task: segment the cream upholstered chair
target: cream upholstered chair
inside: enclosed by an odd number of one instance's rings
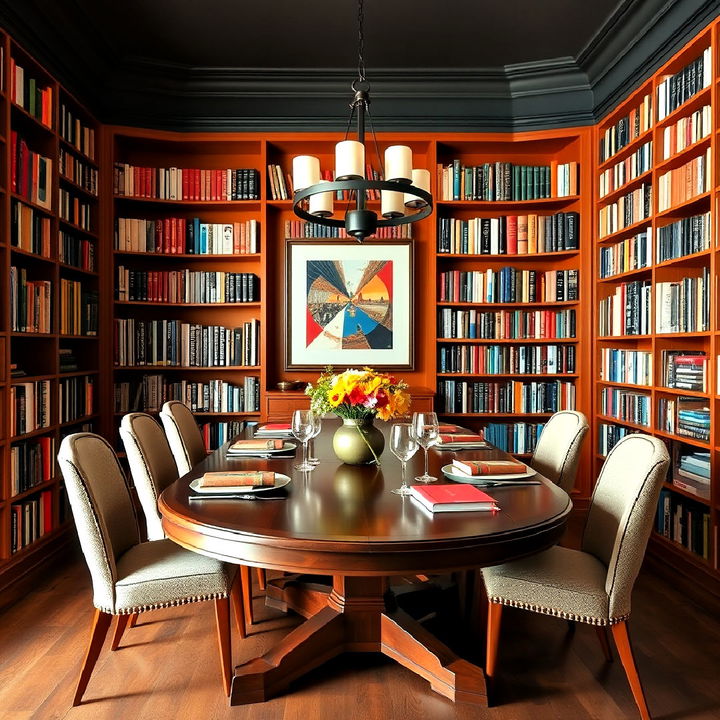
[[[175,400],[164,403],[160,413],[160,417],[180,476],[184,475],[205,458],[207,453],[201,433],[192,413],[184,403]]]
[[[229,696],[232,667],[231,655],[229,603],[231,599],[236,619],[242,616],[242,597],[235,567],[182,548],[168,539],[141,542],[138,522],[128,487],[116,455],[106,440],[92,433],[75,433],[63,439],[58,456],[82,549],[91,574],[95,610],[89,644],[72,704],[80,703],[98,657],[113,616],[118,616],[118,624],[111,648],[115,650],[128,620],[134,613],[205,600],[214,600],[224,690]]]
[[[481,570],[489,601],[486,670],[489,679],[495,674],[496,661],[502,606],[509,605],[597,626],[599,636],[607,657],[610,653],[605,628],[610,627],[635,700],[643,718],[650,718],[631,649],[627,624],[631,607],[631,592],[642,562],[655,514],[660,491],[669,463],[669,457],[663,441],[646,435],[632,434],[620,440],[608,454],[596,485],[588,515],[580,551],[557,546],[533,556]]]
[[[552,481],[568,493],[573,489],[577,472],[583,441],[589,428],[587,420],[583,413],[576,411],[561,411],[553,414],[546,424],[537,443],[535,450],[529,464],[532,468]]]
[[[123,417],[120,427],[120,435],[126,452],[133,481],[146,519],[148,540],[157,540],[165,537],[157,502],[162,491],[178,479],[178,470],[166,436],[158,422],[146,413],[130,413]]]

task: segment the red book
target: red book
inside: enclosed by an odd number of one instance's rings
[[[518,216],[507,216],[507,254],[518,254]]]
[[[473,460],[469,459],[465,460],[459,460],[455,458],[452,463],[454,468],[469,476],[497,475],[510,474],[519,474],[527,472],[527,468],[523,463],[512,460],[493,460],[489,461]]]
[[[42,534],[49,533],[52,529],[52,492],[48,490],[41,493],[41,498],[43,510],[43,529]]]
[[[499,508],[494,498],[473,485],[455,483],[451,484],[424,486],[414,486],[410,488],[412,497],[426,508],[432,512],[490,511],[498,510]]]

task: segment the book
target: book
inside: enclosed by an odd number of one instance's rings
[[[497,475],[508,474],[518,474],[527,472],[526,464],[510,460],[497,460],[489,461],[452,459],[453,468],[469,476]]]
[[[275,485],[275,472],[269,471],[222,471],[218,472],[207,472],[199,478],[198,486],[203,488],[208,487],[271,487]]]
[[[249,439],[240,439],[232,443],[228,448],[228,452],[252,450],[279,450],[283,448],[284,444],[283,439],[263,439],[259,440]]]
[[[475,486],[464,484],[450,484],[421,486],[416,485],[411,487],[411,496],[424,507],[432,512],[492,511],[500,510],[495,499]]]

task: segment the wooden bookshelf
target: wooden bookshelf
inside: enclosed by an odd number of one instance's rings
[[[660,517],[665,513],[665,495],[669,504],[671,536],[676,506],[690,508],[694,513],[690,521],[696,523],[703,512],[708,515],[706,558],[663,535],[659,516],[650,543],[651,549],[683,573],[699,579],[709,575],[718,581],[718,512],[720,457],[716,448],[718,441],[718,408],[716,399],[720,324],[718,320],[717,284],[718,266],[717,226],[718,198],[717,128],[718,20],[702,31],[604,118],[594,129],[594,214],[595,222],[593,256],[595,282],[593,303],[596,313],[593,329],[593,365],[596,388],[592,441],[596,476],[604,460],[601,444],[601,424],[654,435],[666,441],[673,459],[661,498]],[[603,198],[599,196],[600,173],[636,152],[639,147],[650,140],[653,144],[651,169],[626,185],[629,189],[640,183],[652,183],[652,203],[648,217],[604,237],[600,235],[599,214],[602,207],[623,193],[619,190]],[[657,303],[660,292],[659,283],[677,282],[684,278],[700,276],[703,271],[709,273],[709,286],[706,291],[709,305],[709,325],[705,328],[693,328],[688,332],[660,332]],[[599,303],[623,283],[636,280],[647,281],[651,284],[650,327],[647,335],[601,336],[598,331]],[[678,72],[701,55],[706,48],[712,48],[712,72],[709,84],[663,118],[659,120],[658,89],[665,78]],[[711,149],[710,190],[693,193],[660,212],[658,187],[662,175],[705,153]],[[633,236],[647,228],[651,233],[651,252],[647,266],[600,279],[599,250]],[[658,411],[663,401],[678,404],[684,396],[705,404],[710,410],[710,436],[708,441],[680,435],[667,429]],[[674,222],[709,213],[709,245],[664,257],[659,256],[658,231]],[[606,131],[636,108],[647,94],[652,98],[652,126],[608,159],[602,160],[598,153],[599,144]],[[705,390],[684,390],[666,386],[663,365],[663,351],[706,353],[707,373]],[[652,360],[652,374],[643,384],[613,382],[602,375],[601,353],[608,349],[649,353]],[[711,464],[710,497],[702,498],[672,483],[678,469],[679,455],[694,451],[709,452]],[[612,389],[642,393],[650,399],[647,425],[602,415],[602,391]],[[712,121],[694,141],[674,152],[665,152],[670,129],[704,107],[709,105]]]
[[[13,325],[10,302],[3,303],[0,318],[0,460],[0,591],[52,556],[68,541],[68,516],[62,480],[54,458],[63,436],[83,428],[106,432],[102,419],[107,409],[99,386],[107,371],[100,352],[104,330],[96,310],[92,329],[82,319],[87,293],[98,293],[102,255],[98,232],[101,209],[100,192],[90,193],[73,170],[60,174],[60,155],[74,151],[60,135],[60,106],[72,107],[77,118],[94,131],[92,152],[96,155],[100,145],[100,127],[95,118],[16,42],[0,32],[2,56],[0,95],[0,223],[3,229],[0,245],[0,292],[7,300],[11,294],[11,266],[24,271],[28,280],[49,281],[49,332],[25,331]],[[12,434],[11,421],[11,394],[26,383],[49,382],[49,418],[43,426]],[[63,217],[60,210],[61,189],[88,206],[90,218],[82,234],[92,246],[95,265],[75,266],[75,257],[68,254],[68,243],[62,243]],[[23,139],[30,150],[43,155],[51,164],[47,185],[48,197],[38,201],[21,188],[13,189],[13,169],[19,182],[21,170],[13,158],[13,138]],[[73,376],[79,384],[87,376],[95,385],[90,413],[83,411],[62,421],[59,412],[59,386]],[[15,486],[11,477],[13,452],[41,443],[46,456],[46,467],[33,479],[17,477]],[[37,526],[14,550],[11,538],[14,508],[34,503],[37,507]],[[25,82],[23,99],[12,92],[11,71],[14,66],[21,66]],[[19,215],[26,232],[34,222],[43,229],[36,235],[18,233],[14,219]],[[69,373],[59,359],[68,350],[78,362]],[[70,313],[70,296],[64,292],[69,286],[77,292],[77,307]],[[30,79],[36,89],[36,101],[30,102]],[[11,365],[26,373],[21,377],[11,373]],[[98,162],[86,158],[97,174]],[[44,100],[38,100],[37,90],[44,92]]]

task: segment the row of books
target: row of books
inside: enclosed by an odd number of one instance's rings
[[[547,165],[540,166],[518,165],[508,162],[485,163],[477,166],[464,166],[461,160],[457,159],[445,166],[441,164],[437,165],[438,183],[440,200],[448,201],[467,200],[496,201],[532,200],[552,197],[551,176],[551,167]]]
[[[683,444],[681,449],[675,455],[672,476],[672,484],[687,492],[694,494],[706,500],[710,500],[711,466],[710,452],[695,449]]]
[[[635,431],[623,426],[605,423],[598,423],[598,452],[601,456],[605,457],[615,445],[620,440],[627,435]]]
[[[711,232],[711,216],[709,212],[704,214],[687,217],[657,229],[657,262],[662,262],[709,249]]]
[[[603,381],[648,386],[652,385],[652,353],[648,351],[630,350],[607,348],[600,348],[600,376]]]
[[[33,543],[52,530],[52,490],[44,490],[36,497],[30,498],[19,503],[15,503],[10,506],[10,549],[13,554]]]
[[[658,210],[662,211],[678,205],[696,196],[709,191],[712,187],[711,147],[708,147],[705,153],[677,168],[672,169],[661,175],[658,180],[657,190],[658,194]]]
[[[228,255],[257,253],[259,246],[259,222],[254,219],[242,222],[211,223],[202,221],[198,218],[167,217],[160,219],[137,219],[121,217],[116,220],[115,249],[124,252],[139,252],[173,254],[224,254]]]
[[[259,278],[251,273],[233,273],[221,271],[193,271],[189,270],[167,271],[149,271],[131,270],[121,265],[117,269],[116,299],[122,301],[160,302],[167,303],[236,303],[253,302],[259,300]]]
[[[649,427],[651,422],[650,401],[650,395],[626,390],[619,388],[603,387],[600,394],[600,411],[602,415],[635,424]]]
[[[674,124],[662,129],[662,159],[668,159],[712,133],[712,107],[708,104],[695,111],[689,116],[681,118]]]
[[[218,380],[206,382],[173,381],[162,375],[145,375],[140,381],[116,382],[114,386],[114,404],[115,412],[123,413],[134,411],[158,411],[164,403],[170,400],[178,400],[185,403],[193,412],[258,412],[260,404],[259,399],[260,385],[258,377],[244,377],[242,386]]]
[[[652,100],[651,94],[646,94],[639,105],[631,110],[628,114],[606,129],[600,138],[599,145],[599,159],[601,163],[606,161],[635,139],[651,128],[653,123]]]
[[[557,311],[545,310],[530,311],[522,310],[483,311],[473,309],[467,310],[460,310],[449,308],[441,308],[438,312],[438,339],[554,339],[574,338],[576,333],[576,317],[574,309]]]
[[[598,181],[600,199],[629,183],[652,168],[653,157],[652,141],[648,141],[641,146],[633,153],[600,173]]]
[[[33,117],[48,128],[53,128],[53,98],[54,94],[52,86],[45,83],[35,78],[21,66],[20,67],[11,55],[9,72],[10,82],[10,97],[13,102],[24,109]]]
[[[556,171],[556,197],[562,197],[575,196],[579,194],[578,185],[579,187],[579,180],[578,176],[579,166],[575,160],[570,162],[558,164]]]
[[[14,199],[12,205],[11,230],[11,245],[46,258],[51,256],[51,243],[50,239],[51,229],[50,218],[31,207]]]
[[[231,169],[204,169],[171,167],[167,168],[139,167],[126,163],[116,162],[114,166],[113,185],[114,194],[118,196],[178,201],[230,201],[259,199],[260,194],[259,172],[253,168]]]
[[[600,208],[599,213],[599,237],[602,238],[619,231],[630,225],[648,218],[652,211],[652,185],[644,182],[640,187],[622,196],[612,203]]]
[[[484,429],[484,437],[486,441],[502,450],[510,453],[523,454],[533,452],[544,428],[546,423],[535,423],[518,422],[514,423],[488,423]]]
[[[280,164],[268,164],[267,167],[268,182],[271,200],[287,200],[292,198],[293,192],[293,185],[290,173],[287,174],[287,181]]]
[[[458,345],[441,345],[438,354],[438,368],[440,374],[455,373],[478,374],[518,374],[535,375],[576,373],[576,349],[574,345],[478,345],[460,344]]]
[[[114,319],[114,364],[120,366],[146,366],[212,367],[255,366],[260,362],[259,346],[260,336],[258,319],[253,319],[236,328],[182,322],[177,320],[143,320],[131,319]]]
[[[608,278],[623,273],[649,267],[652,261],[652,241],[651,228],[649,227],[632,236],[617,243],[599,248],[599,278]]]
[[[568,250],[577,250],[579,246],[579,214],[575,212],[563,212],[552,215],[512,215],[489,218],[479,217],[467,219],[441,217],[439,221],[438,253],[501,255],[530,254]]]
[[[76,355],[72,348],[60,347],[59,352],[59,372],[64,373],[75,372],[79,370],[79,367]]]
[[[561,410],[574,409],[576,396],[574,383],[565,381],[529,382],[514,381],[500,382],[473,382],[458,380],[440,380],[438,384],[438,406],[445,413],[526,413],[530,414],[551,413]]]
[[[349,238],[345,228],[329,227],[316,223],[299,220],[286,220],[284,224],[284,238]],[[372,236],[378,239],[412,239],[412,223],[402,225],[378,228]]]
[[[46,209],[50,210],[52,199],[52,160],[38,153],[31,150],[25,140],[19,137],[17,131],[11,130],[11,190],[26,199]]]
[[[710,280],[710,269],[704,266],[701,277],[685,277],[678,281],[657,282],[655,286],[656,312],[656,333],[671,333],[700,332],[710,330],[710,298],[712,291]]]
[[[712,52],[709,46],[698,58],[673,75],[666,77],[659,85],[657,89],[658,120],[662,120],[698,92],[712,83]]]
[[[25,434],[50,425],[50,380],[40,380],[38,381],[18,382],[13,384],[10,389],[10,435],[13,436]]]
[[[663,489],[660,494],[656,527],[658,533],[668,539],[681,545],[690,551],[707,560],[709,559],[711,539],[711,526],[709,510],[700,504],[683,498],[667,489]]]
[[[453,270],[441,272],[439,276],[439,302],[449,302],[497,303],[573,301],[578,299],[578,269],[542,271],[538,270],[526,270],[510,267],[505,267],[496,271],[490,268],[484,271],[463,271]]]
[[[247,423],[243,421],[216,421],[212,422],[202,423],[199,426],[205,445],[207,451],[210,452],[218,448],[244,431]]]
[[[79,237],[73,233],[61,229],[59,232],[59,262],[81,269],[93,272],[96,271],[96,262],[95,243],[87,238]]]
[[[52,479],[54,474],[55,454],[55,445],[53,436],[43,436],[38,438],[12,444],[10,452],[10,495],[14,496]]]
[[[83,287],[82,282],[60,278],[60,306],[59,321],[61,334],[84,336],[95,336],[98,332],[99,311],[98,292]]]
[[[710,411],[704,398],[690,397],[683,397],[673,398],[661,397],[658,401],[658,427],[668,433],[689,437],[709,443],[710,435]]]
[[[92,232],[93,211],[90,203],[81,199],[72,192],[59,187],[59,214],[61,219],[78,227],[89,232]]]
[[[52,286],[51,282],[47,280],[28,280],[26,269],[13,266],[10,269],[10,306],[11,330],[16,332],[51,333],[51,308]]]
[[[58,410],[60,423],[67,423],[94,414],[95,380],[94,376],[76,376],[69,378],[61,378],[58,383]]]
[[[73,154],[61,147],[59,151],[59,172],[62,177],[79,186],[94,196],[98,196],[98,170]]]
[[[701,392],[707,392],[707,357],[704,351],[672,350],[663,350],[661,355],[663,372],[663,383],[665,387],[670,388]]]
[[[652,328],[651,309],[651,299],[652,283],[648,280],[639,280],[620,284],[614,289],[613,294],[599,301],[598,312],[598,332],[600,337],[630,335],[642,335],[649,334]]]
[[[59,133],[61,138],[70,145],[90,159],[94,161],[96,156],[95,149],[95,129],[87,125],[65,104],[61,102],[59,114]]]

